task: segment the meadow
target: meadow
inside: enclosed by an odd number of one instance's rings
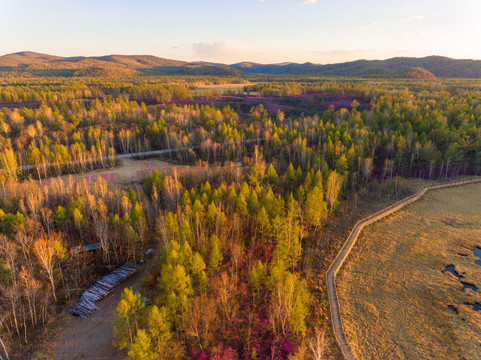
[[[480,277],[481,269],[472,251],[481,244],[481,194],[481,185],[475,184],[429,192],[422,200],[365,229],[338,277],[337,284],[344,330],[355,359],[476,359],[481,357],[480,314],[474,307],[481,301],[481,293],[475,289],[481,287]]]

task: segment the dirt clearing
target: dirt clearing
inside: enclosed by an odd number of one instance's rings
[[[479,259],[473,255],[472,250],[481,245],[481,183],[459,187],[428,192],[422,200],[381,221],[364,230],[346,263],[336,278],[344,330],[355,359],[481,359],[481,313],[469,305],[481,302],[481,267],[475,263]],[[445,268],[453,264],[456,272],[464,278],[459,279]],[[477,291],[465,286],[462,282],[478,287]]]
[[[76,175],[75,178],[84,178],[88,181],[93,181],[99,176],[109,181],[123,182],[128,183],[133,181],[137,181],[148,175],[150,176],[154,170],[158,170],[160,172],[179,166],[163,161],[155,159],[140,160],[122,159],[119,166],[111,169],[101,169],[89,172],[85,174]]]
[[[140,291],[143,285],[143,278],[147,265],[137,265],[137,272],[118,287],[104,299],[96,303],[100,310],[93,312],[89,317],[84,319],[65,314],[60,321],[60,325],[62,329],[55,339],[53,347],[53,360],[81,359],[102,360],[121,359],[125,357],[125,352],[120,351],[113,346],[113,329],[114,311],[120,300],[123,289],[127,287],[131,287],[136,291]]]
[[[81,174],[63,176],[61,177],[66,179],[70,176],[77,181],[84,180],[88,183],[96,181],[99,176],[109,182],[122,183],[127,184],[141,180],[146,176],[151,176],[154,170],[157,170],[161,173],[172,168],[176,168],[180,169],[185,167],[182,165],[177,165],[156,159],[139,160],[127,159],[120,159],[120,165],[112,168],[92,170]],[[49,179],[42,180],[42,183],[48,183]]]

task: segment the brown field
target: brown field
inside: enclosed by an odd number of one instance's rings
[[[199,84],[195,89],[202,95],[209,95],[213,90],[220,94],[224,94],[228,91],[233,90],[243,90],[244,86],[265,83],[263,82],[248,82],[241,84]],[[250,94],[252,95],[256,95],[259,93],[251,91]]]
[[[197,86],[197,89],[218,89],[216,90],[223,89],[228,89],[237,88],[241,89],[245,86],[248,85],[252,85],[252,83],[248,82],[240,84],[202,84]]]
[[[428,192],[422,200],[375,224],[365,230],[337,278],[338,295],[341,308],[344,331],[356,359],[481,359],[481,313],[464,304],[481,302],[481,266],[474,264],[477,259],[472,252],[474,246],[481,246],[481,183],[471,185]],[[465,278],[460,280],[445,270],[446,265],[455,265],[455,270]],[[463,291],[462,281],[476,285],[479,290],[475,292],[470,289]],[[456,306],[459,315],[449,309],[448,305]]]

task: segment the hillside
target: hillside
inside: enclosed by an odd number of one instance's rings
[[[38,63],[47,63],[63,58],[59,57],[45,54],[38,53],[26,51],[12,54],[8,54],[0,57],[0,67],[16,67],[24,65],[28,65]]]
[[[146,55],[111,55],[95,57],[61,57],[25,51],[6,55],[0,57],[0,76],[71,76],[124,77],[140,75],[199,75],[222,76],[263,75],[287,75],[310,76],[343,77],[424,79],[428,80],[436,78],[481,78],[481,60],[461,60],[438,56],[419,58],[398,57],[385,60],[359,60],[351,62],[325,65],[310,63],[299,64],[295,63],[261,64],[252,62],[243,62],[230,65],[201,62],[187,62]]]
[[[115,63],[124,65],[129,67],[136,68],[147,68],[169,66],[181,66],[186,64],[186,62],[182,61],[160,58],[155,56],[145,55],[141,56],[129,55],[110,55],[108,56],[96,57],[95,59],[107,62]]]
[[[386,60],[359,60],[351,62],[325,65],[318,65],[311,63],[298,64],[294,63],[282,64],[261,64],[245,62],[231,65],[233,67],[249,74],[274,74],[297,75],[326,76],[361,77],[395,77],[418,78],[417,76],[433,78],[425,72],[433,73],[434,77],[447,78],[481,78],[481,60],[460,60],[437,56],[432,56],[421,58],[394,58]],[[417,75],[413,75],[413,72],[407,70],[417,68]],[[424,75],[419,74],[422,71]]]
[[[126,77],[140,75],[201,75],[224,76],[238,76],[241,72],[225,65],[216,65],[208,63],[191,63],[145,55],[138,56],[134,55],[112,55],[96,57],[61,57],[29,52],[21,52],[0,56],[0,74],[4,76],[55,76],[78,77],[92,76],[97,77]]]
[[[437,79],[435,75],[429,71],[423,68],[419,67],[414,67],[416,68],[410,68],[399,71],[395,77],[407,79],[420,80],[432,80]]]

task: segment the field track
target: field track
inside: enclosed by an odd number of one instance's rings
[[[417,193],[402,200],[356,223],[340,252],[332,263],[326,275],[326,284],[333,330],[336,340],[344,359],[349,360],[354,360],[354,357],[350,349],[343,331],[339,305],[336,291],[335,278],[356,242],[363,228],[386,217],[391,214],[420,199],[430,190],[481,182],[481,177],[468,179],[422,187]]]

